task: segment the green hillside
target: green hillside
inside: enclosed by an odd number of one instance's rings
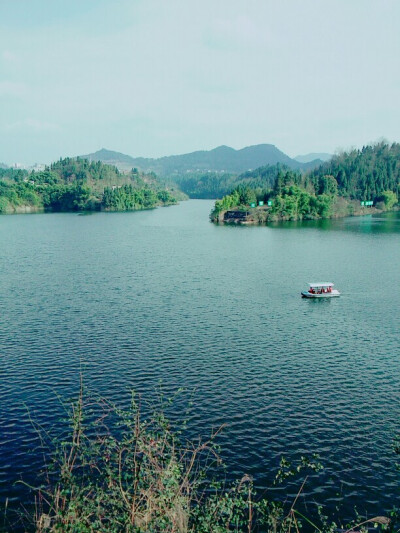
[[[324,176],[332,176],[337,183],[339,195],[353,199],[380,201],[385,191],[391,191],[398,196],[400,192],[400,144],[396,143],[391,144],[383,142],[373,145],[365,146],[359,150],[353,150],[336,155],[329,161],[320,166],[309,174],[311,180],[317,192],[323,188]]]
[[[151,208],[160,205],[169,205],[177,202],[178,197],[182,198],[180,191],[167,186],[157,180],[155,174],[146,174],[133,170],[128,173],[122,173],[114,166],[79,158],[65,158],[54,163],[40,172],[28,172],[24,170],[0,169],[0,213],[24,212],[45,210],[62,211],[103,210],[131,210]]]
[[[231,192],[235,187],[244,186],[255,188],[270,189],[273,187],[277,174],[279,170],[290,170],[288,166],[279,163],[276,165],[268,165],[260,167],[254,170],[245,172],[241,174],[219,173],[214,172],[200,173],[192,173],[174,180],[178,183],[180,189],[191,198],[208,199],[213,199],[220,198]]]
[[[366,146],[359,150],[354,150],[337,155],[317,169],[304,174],[283,167],[272,167],[247,173],[248,183],[243,179],[228,195],[217,201],[211,215],[212,221],[223,221],[228,210],[242,210],[248,213],[248,222],[265,222],[269,220],[294,220],[312,218],[324,218],[363,214],[368,212],[390,210],[397,206],[400,190],[400,144],[380,143],[372,146]],[[367,208],[362,204],[370,201],[373,205]]]

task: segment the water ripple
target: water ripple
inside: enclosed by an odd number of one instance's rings
[[[210,202],[191,201],[174,208],[137,214],[100,214],[89,217],[70,215],[43,215],[0,218],[0,265],[1,269],[0,304],[1,403],[0,498],[15,502],[29,498],[19,479],[31,481],[44,464],[31,418],[47,430],[60,428],[65,412],[62,402],[76,396],[81,369],[87,386],[114,401],[126,401],[130,388],[151,398],[160,379],[167,394],[183,386],[195,391],[195,407],[191,414],[191,435],[203,434],[224,423],[228,424],[220,439],[230,475],[253,474],[259,489],[269,486],[282,453],[291,459],[318,451],[325,466],[323,473],[311,477],[304,493],[333,509],[342,496],[349,515],[354,505],[378,515],[395,504],[398,484],[390,447],[391,437],[398,431],[400,410],[399,309],[398,287],[400,283],[398,232],[384,233],[381,222],[371,225],[369,233],[363,221],[335,221],[328,229],[309,223],[302,227],[250,228],[220,228],[207,223]],[[331,277],[343,292],[343,298],[333,301],[304,301],[298,296],[304,282],[313,277]],[[170,416],[179,418],[188,398],[177,399]],[[379,236],[379,253],[373,253]]]

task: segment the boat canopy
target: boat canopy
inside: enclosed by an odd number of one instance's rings
[[[333,287],[334,285],[333,283],[329,282],[315,282],[311,283],[310,281],[309,286],[312,287]]]

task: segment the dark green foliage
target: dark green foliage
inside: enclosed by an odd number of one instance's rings
[[[318,212],[320,204],[314,200],[315,195],[300,187],[299,185],[304,179],[300,173],[279,166],[260,169],[260,178],[259,185],[263,184],[262,177],[268,176],[267,184],[274,186],[269,188],[253,187],[244,180],[231,193],[216,201],[214,209],[211,214],[211,219],[216,221],[221,213],[229,209],[238,208],[249,208],[251,204],[261,201],[267,204],[268,200],[273,200],[273,208],[269,210],[269,218],[279,217],[286,218],[299,218],[316,216],[320,216]],[[254,173],[247,173],[252,177]]]
[[[0,196],[0,214],[4,214],[8,212],[9,212],[11,205],[8,199],[4,196]]]
[[[337,183],[338,194],[341,196],[362,201],[368,200],[379,201],[385,191],[392,191],[398,198],[400,191],[400,144],[396,143],[390,144],[381,142],[372,146],[365,146],[360,150],[353,150],[336,155],[329,161],[310,173],[310,178],[317,190],[324,187],[324,178],[330,177],[335,179]]]
[[[332,207],[332,199],[329,195],[323,194],[317,196],[309,193],[304,189],[295,185],[282,187],[280,194],[276,195],[273,200],[273,204],[270,211],[271,215],[275,215],[279,218],[292,220],[296,220],[306,218],[326,218],[330,216]]]
[[[329,161],[310,173],[304,174],[282,167],[266,167],[269,184],[273,183],[273,190],[257,188],[252,180],[249,185],[257,200],[273,200],[272,208],[265,215],[268,220],[294,220],[306,218],[324,218],[357,213],[357,201],[372,200],[379,209],[390,210],[397,204],[400,190],[400,144],[379,143],[374,146],[368,146],[360,150],[355,150],[335,156]],[[235,190],[216,203],[211,216],[212,220],[219,220],[221,213],[226,210],[250,204],[250,196],[238,199],[234,194]],[[255,173],[259,172],[260,178],[265,176],[263,168],[241,176],[243,184],[247,174],[254,180]]]
[[[398,198],[396,194],[392,191],[383,191],[382,195],[381,196],[381,201],[383,201],[386,210],[391,210],[396,203],[398,202]]]
[[[214,199],[228,194],[234,187],[237,180],[237,176],[233,174],[212,172],[202,173],[194,173],[192,172],[181,177],[174,179],[181,189],[181,190],[191,198],[206,199]]]
[[[176,203],[176,199],[175,198],[171,192],[165,189],[157,191],[157,197],[159,201],[166,205]]]
[[[124,185],[113,188],[105,188],[103,198],[102,205],[105,209],[118,211],[127,210],[144,209],[154,207],[160,201],[167,203],[170,198],[167,190],[164,194],[159,194],[149,188],[137,189],[130,185]],[[161,199],[165,197],[165,201]]]
[[[30,172],[12,169],[0,169],[0,213],[14,212],[21,207],[28,207],[34,209],[50,209],[54,211],[76,211],[100,209],[117,210],[143,209],[176,203],[176,199],[170,191],[164,188],[154,175],[139,174],[135,168],[129,173],[123,174],[115,167],[98,162],[90,162],[84,159],[64,158],[54,163],[41,172]]]
[[[57,173],[53,171],[48,170],[32,173],[30,177],[36,186],[43,185],[55,185],[62,180],[61,176]]]
[[[33,183],[21,181],[14,184],[7,181],[0,180],[0,213],[6,213],[11,211],[13,206],[20,206],[25,205],[39,207],[43,205],[41,197],[35,189]]]
[[[217,200],[214,209],[211,214],[211,220],[217,220],[220,214],[227,210],[237,208],[244,208],[248,209],[251,203],[257,201],[262,200],[266,203],[270,198],[272,201],[272,205],[267,212],[269,220],[275,220],[279,219],[288,220],[294,220],[312,218],[327,218],[332,214],[332,210],[334,198],[332,195],[324,194],[316,195],[309,192],[304,188],[291,183],[290,174],[279,174],[274,192],[266,192],[262,195],[257,195],[255,190],[241,186],[237,187],[230,195],[226,195],[222,200]],[[298,176],[294,176],[296,182]]]
[[[211,214],[211,218],[214,220],[218,219],[219,214],[225,211],[240,206],[240,199],[239,195],[236,191],[232,191],[231,195],[226,195],[220,200],[216,200],[214,208]]]
[[[230,193],[232,190],[241,185],[254,189],[260,192],[271,190],[274,186],[278,171],[291,173],[290,169],[284,165],[279,164],[260,167],[252,171],[245,172],[239,175],[235,174],[210,172],[204,173],[190,173],[175,179],[181,189],[191,198],[207,198],[211,199],[220,198]],[[298,174],[293,171],[293,175]]]
[[[90,196],[90,189],[84,185],[76,183],[72,185],[61,185],[45,188],[42,195],[44,207],[49,207],[56,211],[79,211],[87,209]]]
[[[98,161],[94,162],[91,162],[86,159],[78,158],[65,158],[51,164],[50,171],[54,172],[60,176],[61,180],[68,184],[76,181],[84,182],[90,179],[95,181],[118,177],[120,173],[117,167],[105,164]]]
[[[215,206],[211,216],[217,218],[220,213],[227,210],[237,207],[241,207],[245,208],[250,206],[250,204],[257,201],[257,194],[255,190],[245,185],[238,185],[229,195],[225,195],[222,199],[215,202]]]
[[[6,169],[0,168],[0,180],[8,180],[17,181],[15,182],[21,181],[29,175],[28,171],[22,169],[18,169],[8,168]]]
[[[256,202],[256,194],[254,190],[247,186],[241,185],[240,185],[234,190],[237,192],[239,199],[239,204],[242,205],[249,205],[252,203]]]
[[[318,189],[318,194],[327,194],[332,196],[336,196],[338,193],[338,184],[336,180],[333,176],[325,175],[324,175],[319,178]]]
[[[276,176],[274,185],[273,189],[274,195],[280,195],[284,187],[291,185],[299,185],[302,181],[302,177],[299,173],[291,171],[287,169],[277,168]]]

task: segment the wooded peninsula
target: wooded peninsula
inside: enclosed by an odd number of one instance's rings
[[[210,217],[213,222],[226,222],[260,224],[270,221],[312,219],[340,217],[393,210],[397,206],[400,190],[400,144],[396,143],[390,144],[382,142],[375,145],[340,153],[314,170],[302,173],[280,165],[263,167],[237,176],[236,185],[229,194],[216,201]]]
[[[187,198],[180,191],[172,186],[168,187],[157,179],[153,173],[147,174],[134,169],[125,173],[120,172],[117,167],[105,164],[99,161],[90,162],[86,159],[76,158],[65,158],[58,161],[38,172],[9,168],[0,170],[0,213],[24,213],[46,211],[93,211],[97,210],[118,211],[147,209],[159,206],[176,204],[178,200]]]

